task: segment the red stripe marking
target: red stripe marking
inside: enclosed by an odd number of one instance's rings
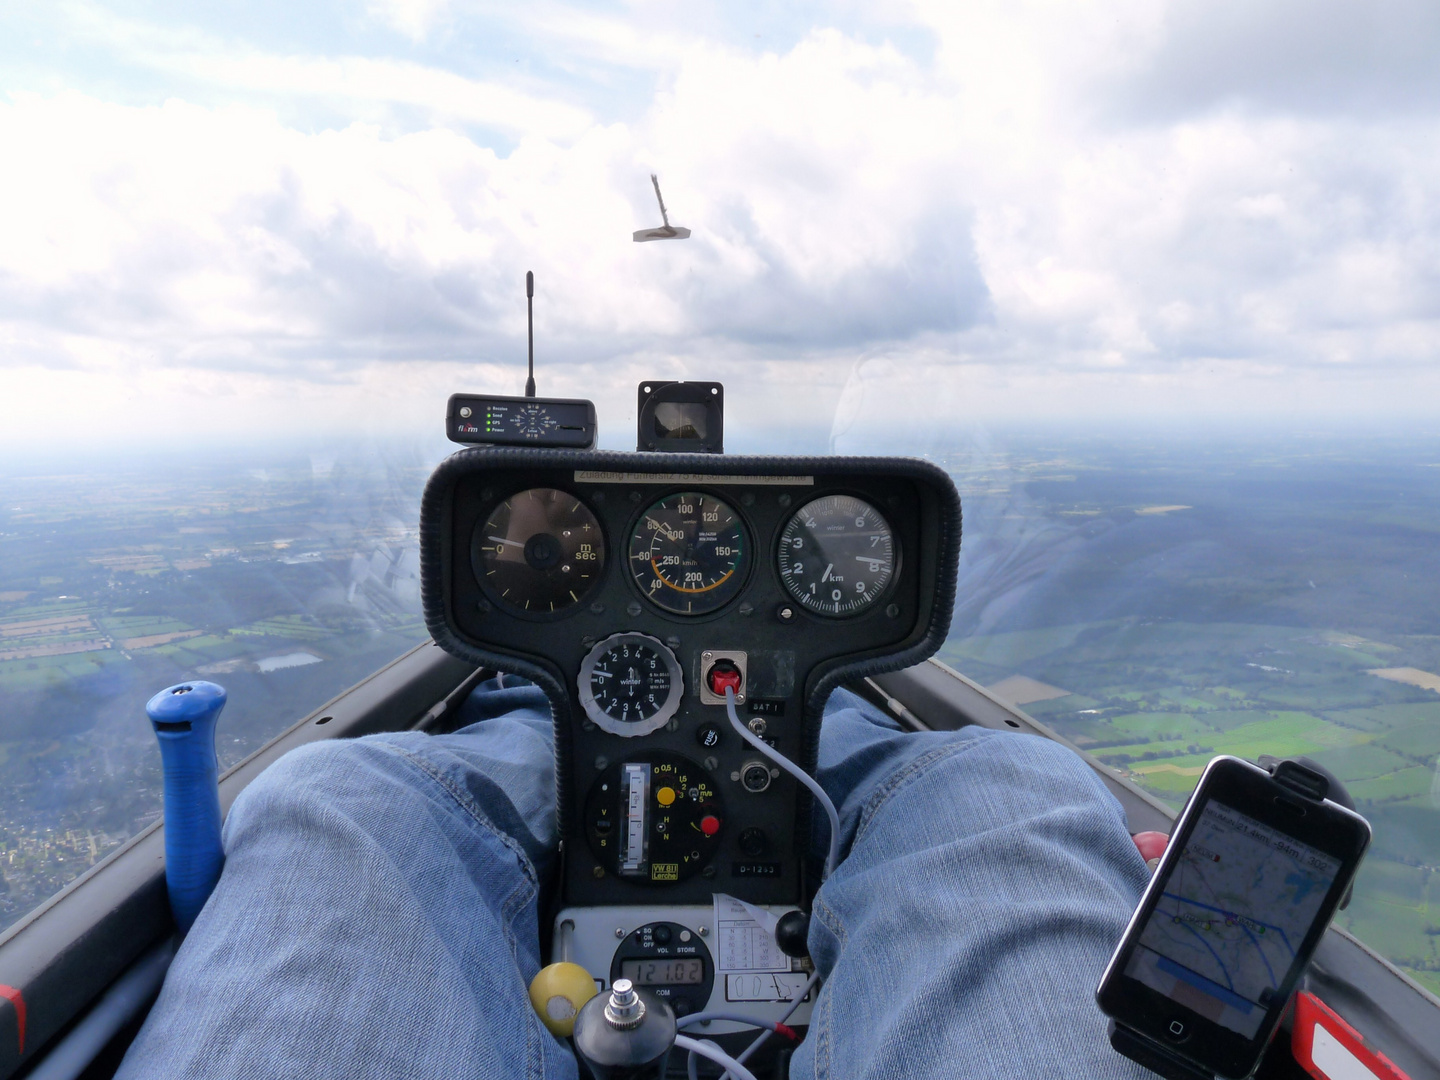
[[[1314,1062],[1314,1040],[1317,1029],[1322,1028],[1378,1080],[1409,1080],[1408,1075],[1365,1040],[1363,1036],[1320,999],[1308,991],[1301,991],[1296,995],[1292,1039],[1292,1053],[1295,1059],[1311,1076],[1324,1080],[1330,1080],[1329,1074]]]
[[[799,1038],[798,1034],[790,1027],[782,1023],[776,1023],[776,1029],[777,1033],[793,1041],[798,1042]]]
[[[0,984],[0,995],[10,1000],[15,1009],[17,1019],[18,1041],[18,1053],[23,1057],[26,1022],[26,1005],[21,991],[11,986]]]

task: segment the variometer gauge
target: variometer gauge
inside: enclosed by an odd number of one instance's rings
[[[588,718],[604,731],[626,737],[641,736],[655,731],[667,724],[678,710],[683,690],[682,670],[673,653],[660,641],[648,635],[630,632],[612,635],[595,645],[581,662],[577,681],[580,703]]]
[[[631,573],[647,599],[665,611],[684,616],[713,612],[735,597],[743,587],[748,569],[748,539],[737,512],[723,501],[702,492],[684,492],[667,496],[649,507],[641,516],[632,531],[628,552]]]
[[[849,495],[828,495],[805,504],[789,520],[782,531],[777,561],[779,575],[790,595],[808,612],[831,617],[855,616],[871,608],[887,590],[898,568],[899,555],[891,527],[875,506]]]
[[[532,488],[517,493],[498,504],[474,533],[472,541],[472,565],[479,581],[501,602],[526,613],[547,614],[561,611],[579,602],[600,579],[605,565],[605,546],[599,522],[587,506],[571,493],[551,488]]]
[[[646,884],[672,883],[687,879],[710,861],[720,844],[725,821],[724,805],[711,775],[692,760],[672,752],[639,753],[608,765],[595,780],[585,801],[584,824],[588,844],[597,861],[611,873]]]

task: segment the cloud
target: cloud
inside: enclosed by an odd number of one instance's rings
[[[1440,223],[1430,195],[1440,182],[1440,102],[1384,108],[1388,96],[1426,81],[1405,33],[1378,29],[1340,75],[1326,65],[1343,40],[1321,27],[1263,77],[1219,74],[1198,56],[1253,55],[1300,16],[1225,7],[1210,26],[1187,0],[1161,5],[1120,0],[1103,14],[1066,5],[917,3],[888,15],[912,19],[912,37],[818,24],[779,50],[746,47],[674,26],[542,7],[503,24],[569,75],[502,79],[493,63],[261,50],[200,31],[117,23],[101,9],[82,9],[91,26],[111,29],[129,63],[227,91],[226,101],[117,102],[95,92],[14,91],[0,106],[0,134],[13,165],[0,180],[0,378],[21,378],[35,400],[62,400],[91,374],[96,386],[151,379],[176,403],[189,387],[232,396],[226,423],[280,424],[282,411],[255,405],[269,397],[351,403],[395,373],[396,386],[374,421],[426,413],[393,398],[438,391],[471,370],[494,379],[524,348],[523,272],[536,271],[538,352],[553,386],[627,405],[638,377],[724,375],[752,390],[755,413],[773,419],[864,399],[865,424],[940,424],[957,416],[1251,409],[1424,411],[1440,340]],[[450,41],[492,26],[473,11],[421,3],[371,10],[419,42],[443,20]],[[695,230],[691,241],[635,246],[628,233],[658,222],[648,172],[659,171],[673,220]],[[323,99],[357,120],[305,128],[273,104],[286,95]],[[33,407],[0,405],[0,428],[36,431]],[[619,70],[637,77],[621,106],[603,83]],[[1424,9],[1393,2],[1417,36],[1430,24]],[[510,130],[507,145],[487,146],[475,123]]]

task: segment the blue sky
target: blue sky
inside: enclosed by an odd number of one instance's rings
[[[487,4],[434,0],[262,3],[0,3],[0,383],[0,442],[140,439],[156,430],[237,438],[320,430],[395,432],[436,423],[446,394],[457,389],[519,392],[524,348],[523,272],[536,271],[541,392],[596,398],[610,445],[625,444],[640,377],[722,378],[738,431],[905,432],[965,421],[1143,419],[1250,424],[1337,417],[1370,423],[1434,421],[1440,336],[1440,7],[1420,2],[1121,0],[1093,7],[1059,3]],[[658,171],[675,221],[695,230],[686,242],[633,245],[629,232],[659,222],[647,177]]]

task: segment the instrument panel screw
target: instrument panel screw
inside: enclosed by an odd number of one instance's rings
[[[706,865],[701,871],[701,877],[708,879],[714,879],[716,872],[714,865]]]
[[[597,601],[591,604],[589,609],[592,614],[599,615],[603,614],[605,609],[603,604]]]
[[[793,621],[795,617],[795,609],[790,604],[783,604],[776,610],[776,616],[779,621],[783,623],[789,623]]]
[[[708,936],[708,928],[703,925],[697,927],[697,933],[702,937]]]
[[[599,879],[603,878],[605,876],[605,872],[602,867],[597,865],[593,869],[592,873],[594,878]]]
[[[900,613],[900,608],[898,604],[892,603],[885,608],[886,615],[890,618],[896,618]]]
[[[671,635],[666,638],[666,644],[673,650],[678,650],[681,646],[681,641],[679,637],[675,635]]]
[[[792,500],[790,494],[781,494],[778,499],[778,505],[783,508],[790,506]]]
[[[632,503],[636,503],[640,502],[642,497],[641,494],[638,490],[632,490],[629,494],[629,498]]]
[[[627,605],[626,612],[631,617],[636,617],[640,615],[642,609],[638,601],[632,600]]]
[[[617,939],[623,939],[625,936],[625,930],[621,927],[616,927],[614,932]]]
[[[754,613],[754,607],[750,602],[746,601],[741,603],[737,609],[740,615],[748,617]]]
[[[480,599],[476,605],[476,609],[481,615],[489,614],[492,609],[491,603],[485,599]]]
[[[607,756],[600,755],[595,758],[594,763],[595,768],[602,771],[609,765]]]
[[[748,491],[741,494],[740,501],[742,505],[748,507],[753,506],[755,499],[754,493]]]
[[[719,758],[713,755],[711,755],[706,757],[703,764],[707,771],[713,772],[719,767]]]

